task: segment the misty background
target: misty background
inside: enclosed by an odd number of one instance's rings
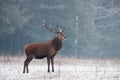
[[[42,42],[53,39],[55,35],[54,33],[48,31],[44,28],[42,26],[42,20],[46,20],[47,23],[52,25],[52,28],[59,28],[55,25],[58,24],[62,24],[61,29],[65,29],[65,33],[67,38],[63,43],[63,47],[59,52],[60,55],[67,56],[72,56],[80,58],[120,58],[120,0],[0,0],[0,54],[3,55],[8,55],[6,54],[13,55],[24,55],[23,48],[24,45],[28,43],[35,42]]]

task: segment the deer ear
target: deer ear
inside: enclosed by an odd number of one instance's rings
[[[64,31],[65,30],[60,31],[63,33]]]

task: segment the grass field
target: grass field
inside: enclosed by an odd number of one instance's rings
[[[55,72],[53,72],[47,73],[47,66],[46,59],[39,60],[33,59],[29,66],[29,73],[27,74],[28,73],[23,74],[23,63],[25,59],[25,57],[20,57],[22,56],[15,57],[1,56],[0,59],[0,80],[69,80],[67,79],[72,80],[120,80],[120,60],[116,59],[103,60],[99,59],[83,59],[69,58],[65,58],[59,57],[61,58],[55,58]]]

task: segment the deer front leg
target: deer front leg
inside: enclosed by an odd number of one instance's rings
[[[47,61],[48,67],[48,72],[50,72],[50,59],[51,58],[47,57]]]
[[[52,72],[54,72],[54,57],[52,57],[51,60],[52,68]]]
[[[26,66],[24,61],[23,73],[25,73],[25,68]]]

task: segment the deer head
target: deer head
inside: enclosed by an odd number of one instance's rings
[[[42,26],[43,24],[43,28],[44,26],[48,31],[56,33],[56,37],[60,39],[60,40],[64,40],[66,38],[64,32],[65,31],[61,29],[55,30],[57,29],[53,29],[52,30],[51,25],[47,24],[44,20]],[[57,23],[57,27],[60,27],[59,23],[58,25]]]

